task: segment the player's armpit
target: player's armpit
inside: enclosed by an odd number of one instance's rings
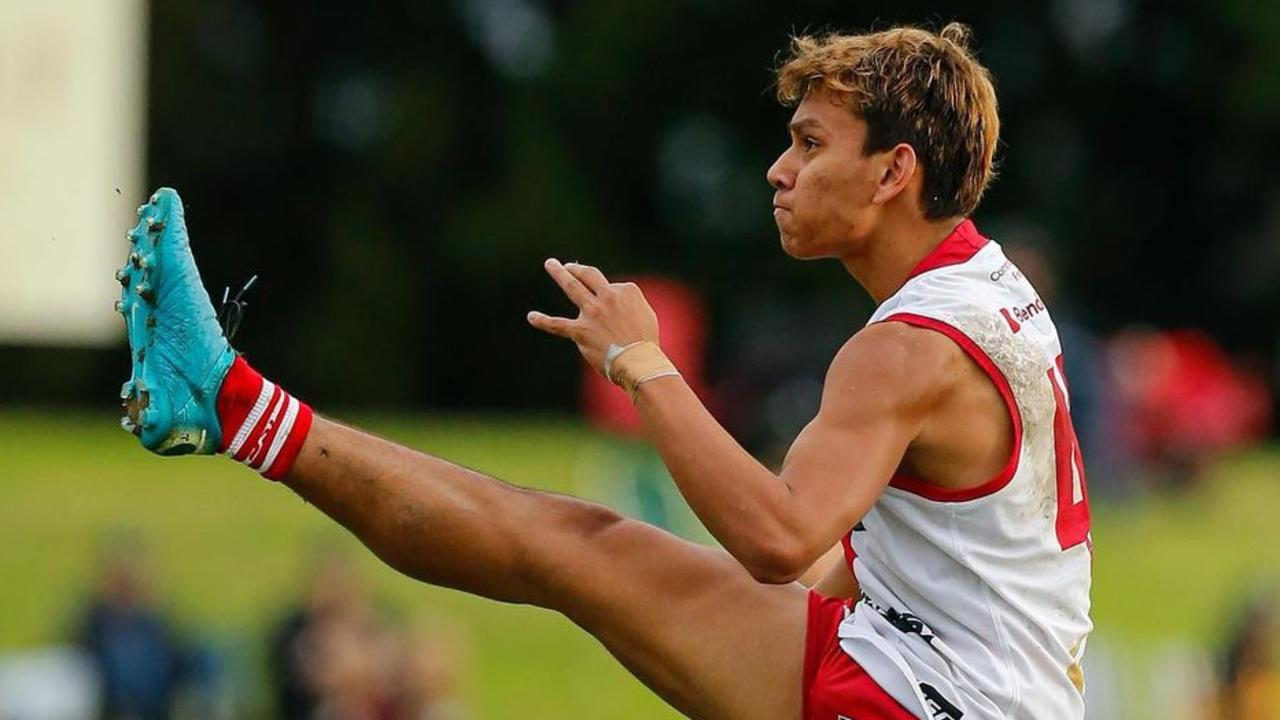
[[[860,589],[852,569],[845,561],[843,550],[840,546],[836,546],[835,551],[838,556],[838,561],[829,567],[824,575],[815,583],[811,586],[813,590],[826,597],[849,598],[857,598],[860,594]]]

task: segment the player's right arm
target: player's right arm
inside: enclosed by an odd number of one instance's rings
[[[759,463],[719,425],[680,377],[663,377],[641,386],[636,404],[652,442],[661,454],[683,496],[718,541],[762,583],[793,582],[862,518],[881,494],[936,401],[938,391],[936,335],[894,323],[870,327],[851,339],[836,357],[828,373],[819,412],[793,442],[781,472],[775,474]]]
[[[774,584],[794,582],[863,517],[883,491],[909,447],[955,383],[965,356],[943,335],[897,323],[883,323],[861,330],[839,351],[828,373],[818,414],[794,441],[781,472],[776,474],[753,457],[722,427],[679,375],[662,376],[640,385],[634,397],[647,431],[688,503],[716,539],[759,581]],[[602,372],[609,347],[659,339],[656,317],[636,286],[609,282],[597,268],[579,265],[565,266],[551,259],[545,266],[580,311],[577,319],[531,313],[529,319],[535,327],[572,340],[590,364]]]

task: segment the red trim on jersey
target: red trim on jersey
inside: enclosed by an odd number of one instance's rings
[[[857,554],[851,543],[852,531],[842,536],[841,543],[845,560],[847,566],[852,569],[854,560]]]
[[[976,487],[958,490],[944,488],[922,479],[911,477],[900,473],[891,478],[890,485],[938,502],[962,502],[977,499],[994,493],[1005,487],[1015,474],[1018,466],[1023,440],[1023,422],[1010,385],[1002,372],[976,342],[954,326],[937,319],[910,313],[896,313],[879,322],[901,322],[941,333],[957,344],[988,376],[1002,397],[1010,416],[1014,431],[1014,440],[1011,455],[1002,471],[992,479]]]
[[[965,219],[925,257],[914,268],[908,278],[913,278],[925,272],[943,267],[964,263],[970,259],[990,241],[978,232],[972,220]]]

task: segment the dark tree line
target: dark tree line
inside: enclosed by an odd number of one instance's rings
[[[184,194],[206,281],[218,289],[261,275],[237,344],[268,372],[321,403],[482,408],[568,406],[576,395],[578,362],[571,349],[525,327],[527,308],[561,308],[538,263],[546,256],[591,261],[620,274],[664,273],[702,289],[714,316],[712,368],[725,368],[760,314],[779,307],[835,324],[813,338],[819,358],[862,322],[871,308],[837,266],[792,264],[778,250],[763,173],[785,141],[787,111],[773,102],[770,71],[792,32],[962,20],[973,26],[981,57],[995,73],[1004,122],[1001,173],[976,218],[997,240],[1039,242],[1056,262],[1063,303],[1101,333],[1134,322],[1206,328],[1233,350],[1273,362],[1280,294],[1280,5],[1242,1],[1070,0],[883,4],[836,2],[743,3],[726,0],[389,0],[377,3],[216,0],[155,0],[150,25],[148,184],[172,184]]]

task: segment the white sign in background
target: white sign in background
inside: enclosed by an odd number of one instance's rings
[[[142,184],[145,123],[146,13],[144,0],[0,0],[0,345],[111,345],[123,338],[123,324],[112,308],[120,292],[113,273],[128,254],[125,231],[136,219],[132,210],[146,197]]]

